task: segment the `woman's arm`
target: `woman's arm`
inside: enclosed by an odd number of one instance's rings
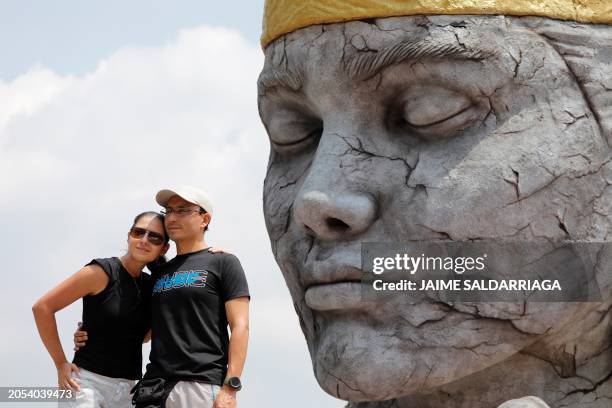
[[[92,264],[81,269],[47,293],[36,302],[32,308],[37,327],[41,338],[55,364],[58,371],[58,382],[60,387],[78,389],[78,385],[70,377],[70,371],[77,371],[68,363],[60,341],[55,317],[55,313],[83,297],[89,294],[93,295],[102,292],[108,283],[108,277],[99,265]]]

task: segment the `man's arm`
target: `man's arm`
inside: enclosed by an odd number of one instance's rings
[[[244,367],[247,351],[249,332],[249,297],[239,297],[225,302],[225,309],[231,333],[230,337],[228,355],[228,366],[227,377],[240,377]],[[232,408],[236,406],[236,401],[235,397],[236,391],[228,385],[223,385],[219,394],[215,400],[213,408]]]
[[[239,297],[226,302],[225,305],[226,313],[231,333],[228,355],[228,368],[227,377],[239,377],[242,373],[246,358],[249,333],[249,297]]]

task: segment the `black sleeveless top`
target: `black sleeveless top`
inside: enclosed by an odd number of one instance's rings
[[[151,296],[152,286],[150,274],[141,273],[140,278],[133,278],[125,269],[118,257],[92,260],[88,265],[95,264],[100,265],[110,279],[104,290],[98,294],[83,297],[83,310],[82,314],[83,328],[89,334],[85,346],[80,348],[75,354],[73,364],[100,375],[117,378],[138,379],[142,378],[142,345],[144,337],[151,325]]]

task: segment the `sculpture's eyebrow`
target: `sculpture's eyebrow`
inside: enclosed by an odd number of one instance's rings
[[[495,55],[495,52],[481,49],[476,49],[468,47],[455,43],[441,43],[436,41],[426,40],[421,41],[404,41],[382,49],[375,52],[362,53],[356,54],[348,58],[345,68],[349,75],[354,78],[364,80],[374,76],[384,69],[390,66],[406,62],[416,62],[424,58],[433,58],[437,59],[448,58],[463,60],[479,61]]]
[[[258,94],[263,95],[269,90],[276,87],[282,87],[294,91],[298,91],[302,86],[302,79],[301,75],[289,70],[277,68],[270,68],[261,72],[258,81]]]
[[[454,43],[445,43],[429,40],[421,41],[403,41],[375,52],[359,53],[348,58],[344,67],[349,76],[358,79],[365,80],[374,76],[387,67],[406,62],[416,62],[425,58],[432,58],[439,59],[448,58],[462,60],[480,61],[495,55],[495,51],[473,48]],[[297,72],[281,68],[268,68],[261,73],[258,80],[258,94],[262,95],[272,88],[279,87],[286,88],[293,91],[297,91],[302,87],[303,81],[302,76]]]

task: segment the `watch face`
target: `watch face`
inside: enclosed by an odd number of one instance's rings
[[[237,388],[241,387],[241,383],[239,378],[237,377],[231,377],[228,381],[229,385],[233,388]]]

